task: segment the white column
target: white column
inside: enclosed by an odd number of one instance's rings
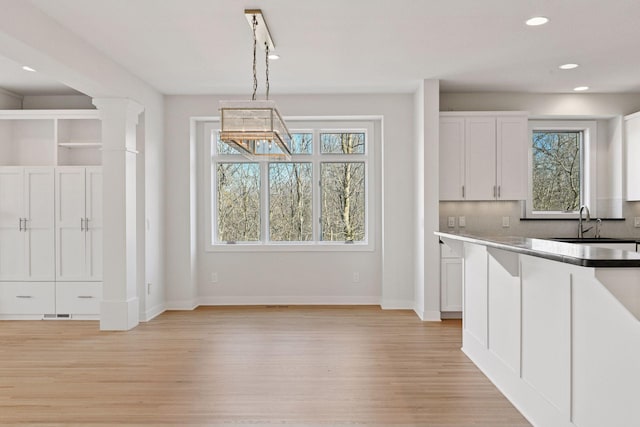
[[[103,299],[101,305],[100,330],[130,330],[139,324],[139,305],[136,282],[137,267],[136,258],[137,249],[136,244],[136,127],[139,115],[143,110],[142,106],[131,100],[119,98],[97,98],[92,101],[100,112],[102,123],[102,143],[104,231],[103,250]]]
[[[439,229],[439,80],[423,80],[420,84],[414,98],[416,126],[415,194],[416,202],[415,283],[415,310],[421,319],[427,321],[440,321],[440,257],[438,239],[433,233]]]

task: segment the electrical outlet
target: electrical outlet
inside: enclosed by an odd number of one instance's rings
[[[510,217],[508,216],[503,216],[502,219],[502,226],[503,228],[507,228],[510,227]]]
[[[464,216],[459,216],[458,220],[459,226],[460,227],[466,227],[466,217]]]
[[[448,219],[448,227],[452,228],[455,227],[455,217],[453,216],[449,216]]]
[[[353,272],[353,281],[354,283],[358,283],[360,280],[359,272]]]
[[[211,275],[211,283],[217,283],[218,281],[218,273],[216,272],[212,272]]]
[[[634,227],[636,228],[640,228],[640,217],[634,217]]]

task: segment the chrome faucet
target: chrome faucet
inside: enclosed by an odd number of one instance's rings
[[[584,229],[582,224],[583,222],[583,211],[586,211],[586,216],[585,221],[588,222],[590,221],[590,215],[588,207],[586,205],[582,205],[579,210],[579,215],[578,234],[578,238],[583,238],[585,232],[586,232],[592,229],[594,227],[591,227]]]
[[[597,218],[596,221],[596,225],[595,238],[599,238],[598,239],[602,236],[600,236],[602,221],[600,218]]]

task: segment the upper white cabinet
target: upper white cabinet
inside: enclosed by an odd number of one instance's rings
[[[0,166],[18,165],[23,166],[91,165],[101,165],[101,124],[97,110],[0,110]]]
[[[100,167],[77,167],[69,166],[56,168],[55,177],[56,211],[55,217],[56,239],[56,280],[71,281],[102,281],[102,175]]]
[[[54,251],[54,222],[53,167],[0,167],[0,281],[24,280],[29,281],[53,281],[55,276]]]
[[[626,178],[627,200],[632,201],[640,201],[640,116],[640,112],[624,117],[624,128],[626,148]]]
[[[525,112],[489,112],[485,113],[465,112],[444,112],[440,116],[440,200],[522,200],[527,198],[527,178],[528,174],[527,163],[528,150],[527,137],[527,117]]]

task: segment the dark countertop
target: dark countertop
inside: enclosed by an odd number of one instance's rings
[[[447,238],[496,248],[518,253],[544,258],[565,263],[587,267],[640,267],[640,253],[621,250],[590,246],[583,244],[577,244],[543,239],[512,236],[496,237],[489,237],[447,233],[443,232],[434,232],[442,238]],[[608,239],[601,239],[602,243],[636,242],[636,239],[622,239],[615,241]]]

